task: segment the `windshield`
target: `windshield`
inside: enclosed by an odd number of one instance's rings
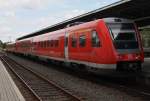
[[[110,31],[111,36],[114,41],[114,44],[117,49],[137,49],[138,47],[137,37],[136,34],[135,30],[134,25],[133,23],[107,23],[107,25]]]

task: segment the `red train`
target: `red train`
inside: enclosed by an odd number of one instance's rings
[[[126,70],[136,70],[140,71],[141,69],[141,65],[144,60],[144,55],[142,46],[141,42],[141,38],[137,28],[135,24],[132,20],[120,18],[102,18],[104,19],[100,19],[93,21],[84,23],[77,25],[72,26],[59,30],[51,32],[44,33],[44,34],[18,40],[13,45],[11,44],[12,47],[8,46],[7,50],[16,53],[27,55],[37,56],[37,57],[49,59],[67,63],[84,65],[88,67],[107,69]]]

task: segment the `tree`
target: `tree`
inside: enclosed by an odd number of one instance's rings
[[[141,33],[143,41],[143,45],[145,48],[149,48],[150,46],[150,28],[147,28],[143,30],[142,29]]]
[[[3,47],[3,43],[0,39],[0,47],[2,48]]]
[[[5,48],[7,43],[3,43],[0,39],[0,49],[4,49]]]

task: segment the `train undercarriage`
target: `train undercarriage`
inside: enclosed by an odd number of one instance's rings
[[[117,65],[117,69],[115,70],[120,71],[134,71],[138,72],[142,71],[142,65],[141,61],[124,61],[122,62],[118,62]]]

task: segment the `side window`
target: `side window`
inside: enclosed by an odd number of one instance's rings
[[[40,42],[40,46],[42,49],[42,42]]]
[[[72,42],[72,47],[76,47],[77,45],[77,38],[74,36],[73,35],[71,40],[72,40],[71,44]]]
[[[43,48],[43,40],[41,43],[41,48]]]
[[[40,43],[41,49],[42,47],[42,40]]]
[[[60,46],[59,45],[59,40],[56,40],[56,47]]]
[[[43,48],[45,48],[45,41],[43,41]]]
[[[47,39],[46,43],[47,43],[46,47],[48,48],[49,47],[49,43]]]
[[[37,42],[38,47],[40,47],[39,42]]]
[[[86,36],[85,35],[81,35],[79,38],[79,45],[80,47],[84,47],[86,44]]]
[[[91,34],[92,38],[92,47],[100,47],[100,41],[98,35],[98,34],[94,29]]]
[[[57,47],[58,47],[58,40],[55,40],[54,42],[54,46]]]
[[[34,42],[34,46],[36,46],[36,42]]]
[[[50,47],[50,39],[48,42],[48,47]]]
[[[51,47],[53,47],[53,40],[51,40]]]
[[[42,48],[44,48],[44,40],[42,43]]]
[[[47,46],[47,41],[45,41],[44,44],[44,48],[48,47]]]

